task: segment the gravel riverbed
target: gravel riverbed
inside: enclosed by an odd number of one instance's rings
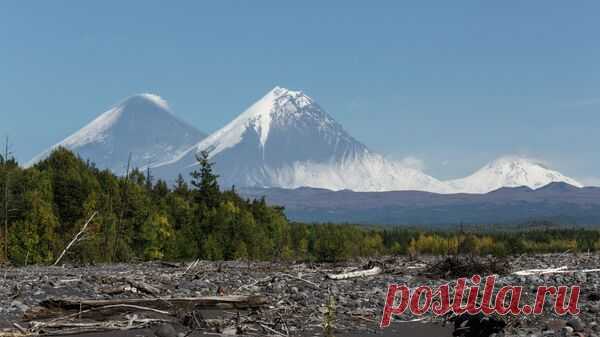
[[[395,318],[390,328],[383,330],[378,328],[389,283],[406,284],[412,288],[423,285],[435,287],[455,280],[450,278],[423,276],[426,268],[442,258],[429,256],[412,259],[405,257],[391,257],[335,264],[218,262],[199,261],[190,267],[190,263],[173,263],[155,262],[90,266],[63,266],[59,267],[31,266],[18,268],[6,267],[0,271],[0,326],[6,336],[10,330],[13,335],[32,333],[61,333],[60,329],[39,328],[49,319],[32,318],[31,314],[43,301],[51,299],[106,299],[115,300],[133,298],[192,298],[210,296],[234,296],[257,295],[265,297],[269,302],[259,309],[245,310],[204,310],[192,315],[182,313],[164,320],[150,312],[123,312],[109,319],[129,321],[128,328],[139,324],[140,329],[125,330],[122,326],[86,336],[150,336],[169,337],[213,334],[224,335],[323,336],[327,325],[332,326],[334,336],[364,336],[376,334],[383,336],[451,336],[455,324],[429,314],[419,317],[408,314]],[[498,277],[496,290],[503,285],[524,286],[524,301],[532,303],[538,285],[580,285],[579,316],[559,316],[548,308],[540,315],[526,315],[497,317],[506,323],[505,329],[494,336],[600,336],[600,273],[593,270],[600,267],[600,254],[556,254],[510,257],[510,271]],[[327,275],[366,269],[374,265],[381,266],[383,272],[377,275],[332,281]],[[532,269],[543,269],[567,267],[556,272],[519,275],[514,272]],[[484,336],[476,328],[462,330],[462,336]]]

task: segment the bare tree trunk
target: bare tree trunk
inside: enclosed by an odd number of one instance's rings
[[[8,187],[9,181],[8,156],[8,137],[6,137],[4,156],[5,181],[4,186],[4,257],[7,261],[9,257],[8,254],[8,205],[9,191]]]
[[[77,242],[80,236],[84,233],[87,228],[89,224],[97,214],[97,212],[94,212],[87,222],[86,222],[82,228],[74,237],[71,241],[66,247],[57,259],[53,265],[55,266],[60,262],[63,257],[73,244]]]
[[[121,228],[124,215],[124,210],[127,205],[126,201],[128,188],[130,168],[132,156],[131,151],[129,154],[126,172],[124,191],[125,193],[124,199],[121,200],[121,209],[119,214],[119,218],[115,230],[115,240],[113,246],[113,250],[111,256],[111,262],[113,262],[116,257],[117,250],[118,244],[118,239],[120,235]]]

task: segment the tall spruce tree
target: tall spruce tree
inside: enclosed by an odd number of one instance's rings
[[[197,189],[195,192],[196,201],[199,203],[203,203],[207,208],[215,208],[219,206],[221,194],[217,180],[219,176],[215,174],[213,168],[214,163],[210,162],[209,157],[209,152],[205,150],[195,157],[196,158],[200,167],[200,171],[194,170],[191,174],[192,178],[191,185]]]

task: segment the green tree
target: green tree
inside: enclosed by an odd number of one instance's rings
[[[142,226],[142,238],[144,241],[144,258],[154,260],[161,259],[168,253],[167,249],[169,248],[169,241],[173,238],[174,234],[172,228],[168,222],[168,218],[165,214],[153,213],[144,223]]]
[[[206,259],[213,260],[223,260],[223,253],[221,245],[218,242],[214,235],[210,234],[207,237],[203,246],[203,255]]]
[[[248,250],[245,242],[244,241],[240,241],[235,247],[234,256],[233,256],[235,260],[247,260],[249,257]]]
[[[191,185],[196,188],[195,196],[198,203],[204,203],[209,208],[215,208],[219,206],[221,194],[218,183],[218,176],[213,171],[213,163],[209,161],[209,152],[204,149],[196,158],[200,169],[199,171],[195,170],[191,173],[192,178]]]
[[[52,263],[58,249],[57,247],[60,242],[56,235],[56,229],[58,226],[58,221],[54,214],[50,203],[44,199],[43,192],[33,190],[26,193],[25,198],[29,208],[26,216],[23,220],[16,222],[9,234],[10,241],[10,245],[9,249],[12,260],[18,264],[45,263]]]

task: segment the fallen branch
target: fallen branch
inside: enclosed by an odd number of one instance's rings
[[[151,324],[167,322],[172,322],[172,320],[158,319],[152,319],[148,318],[144,319],[139,319],[138,317],[124,321],[112,321],[84,323],[68,322],[32,322],[33,327],[30,329],[32,334],[37,334],[41,330],[51,330],[51,335],[62,335],[83,333],[108,331],[113,330],[126,330],[142,328],[146,327]],[[134,326],[133,323],[139,323]]]
[[[193,268],[199,263],[200,259],[198,259],[196,260],[187,267],[183,274],[185,275],[191,268]]]
[[[0,331],[0,337],[21,337],[28,336],[28,333],[23,333],[19,331]]]
[[[265,282],[273,278],[271,276],[267,276],[267,277],[257,280],[250,284],[244,284],[238,288],[234,291],[233,290],[233,294],[238,293],[240,290],[249,288],[254,286],[260,283]]]
[[[381,267],[377,266],[367,270],[362,270],[345,273],[339,274],[329,274],[326,276],[330,279],[335,280],[342,280],[352,278],[371,276],[373,276],[381,273],[382,271]]]
[[[174,298],[140,298],[100,300],[96,299],[85,299],[81,300],[73,299],[52,299],[41,302],[39,306],[32,308],[26,312],[24,317],[29,320],[41,318],[53,317],[70,312],[77,313],[85,310],[105,308],[134,308],[131,306],[137,306],[152,310],[173,311],[173,309],[178,309],[189,312],[195,309],[211,309],[215,310],[232,309],[241,309],[258,308],[268,303],[267,297],[262,296],[208,296],[204,297]]]
[[[568,268],[566,266],[562,266],[562,267],[555,268],[539,269],[533,269],[518,271],[513,273],[513,274],[521,276],[538,275],[545,274],[558,273],[562,271],[564,271]]]
[[[112,311],[118,311],[118,309],[126,309],[129,311],[146,311],[164,315],[170,316],[174,315],[174,313],[162,310],[146,307],[136,305],[122,304],[116,304],[114,305],[109,305],[80,311],[69,315],[56,318],[51,320],[50,322],[53,322],[65,320],[73,318],[82,318],[85,314],[95,312],[103,311],[107,310]]]
[[[76,234],[72,240],[66,247],[62,252],[53,265],[56,266],[61,260],[66,253],[71,247],[71,246],[79,240],[80,236],[84,233],[87,228],[89,224],[97,214],[97,212],[94,212],[87,222],[83,225],[82,229]]]
[[[513,273],[514,275],[523,276],[551,274],[578,273],[593,273],[600,272],[600,269],[594,269],[572,270],[568,270],[566,266],[556,268],[538,269],[533,269],[518,271]]]
[[[277,335],[282,336],[287,336],[287,335],[280,332],[272,328],[268,327],[265,323],[259,322],[257,322],[262,328]]]

